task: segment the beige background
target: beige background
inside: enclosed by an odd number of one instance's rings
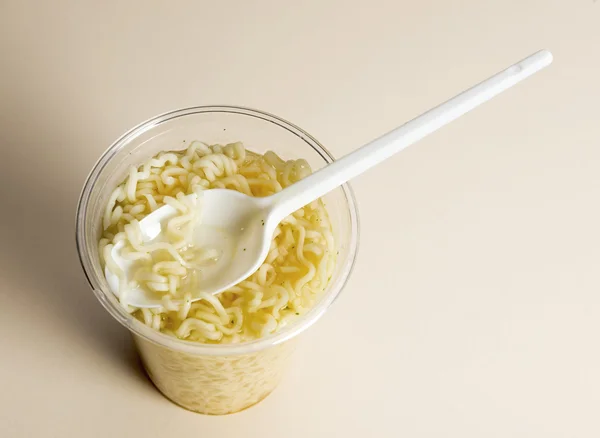
[[[0,1],[0,28],[0,436],[4,437],[306,437],[596,437],[600,435],[600,294],[600,172],[600,2],[589,0],[405,0],[268,2],[246,1]],[[187,412],[164,399],[140,372],[127,332],[109,317],[90,292],[79,265],[74,246],[74,216],[77,197],[88,171],[105,148],[124,131],[152,115],[180,107],[213,103],[240,104],[275,113],[303,127],[339,156],[536,50],[547,46],[555,54],[553,66],[353,182],[360,208],[362,240],[357,267],[344,294],[323,320],[306,334],[288,378],[272,396],[252,409],[227,417],[208,417]]]

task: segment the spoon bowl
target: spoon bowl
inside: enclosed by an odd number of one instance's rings
[[[194,228],[192,245],[198,248],[209,248],[217,250],[219,255],[215,263],[202,268],[200,285],[192,296],[192,301],[199,299],[199,294],[205,292],[216,294],[228,289],[249,276],[258,269],[268,254],[273,233],[279,221],[275,222],[268,214],[271,199],[251,197],[233,190],[223,189],[210,189],[202,192],[202,205],[199,225]],[[165,205],[150,214],[140,221],[140,228],[144,242],[150,242],[160,237],[168,221],[178,213],[172,206]],[[160,297],[154,296],[141,288],[133,288],[128,291],[127,300],[137,307],[156,307],[162,305]],[[131,272],[134,262],[123,258],[120,254],[126,243],[122,240],[112,248],[112,257],[126,275]],[[113,293],[120,298],[119,277],[106,267],[105,275]],[[191,194],[187,197],[197,201],[197,194]]]

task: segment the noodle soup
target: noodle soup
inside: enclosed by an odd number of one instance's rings
[[[268,196],[281,190],[331,161],[330,155],[308,134],[280,119],[257,111],[231,107],[197,107],[160,115],[131,130],[106,151],[88,177],[79,202],[77,220],[77,243],[82,265],[95,294],[107,310],[131,332],[148,375],[163,394],[182,407],[205,414],[227,414],[247,408],[267,396],[278,384],[294,349],[296,336],[319,319],[338,295],[351,270],[356,252],[357,220],[354,199],[346,184],[287,217],[275,230],[267,259],[254,274],[225,292],[215,295],[204,295],[192,303],[189,294],[203,280],[198,268],[219,260],[220,255],[211,248],[197,248],[190,244],[189,234],[197,224],[197,208],[186,195],[196,193],[200,202],[203,189],[222,188],[236,190],[251,196]],[[167,225],[167,240],[159,247],[141,240],[138,222],[165,203],[172,206],[179,212]],[[113,293],[105,276],[105,270],[118,271],[111,259],[112,247],[122,257],[134,261],[135,268],[124,277],[118,277],[120,300]],[[127,291],[138,287],[159,297],[164,305],[157,309],[137,309],[127,302]]]

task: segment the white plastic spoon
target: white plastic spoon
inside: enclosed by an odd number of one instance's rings
[[[553,58],[549,51],[543,50],[532,55],[360,148],[279,192],[271,196],[262,198],[251,197],[233,190],[215,189],[203,192],[201,223],[194,238],[194,245],[206,245],[220,249],[222,253],[218,263],[202,272],[201,291],[216,294],[229,288],[248,277],[259,268],[267,256],[275,228],[287,216],[376,165],[504,91],[550,64]],[[175,210],[169,206],[163,206],[139,222],[146,242],[156,238],[169,218],[175,216]],[[132,305],[139,307],[157,307],[161,305],[160,299],[139,287],[128,292],[127,300]],[[111,255],[126,274],[131,263],[118,255],[123,244],[116,244]],[[107,269],[105,273],[112,290],[119,297],[119,279]],[[192,302],[200,298],[192,295]]]

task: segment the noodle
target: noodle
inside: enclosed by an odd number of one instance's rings
[[[190,341],[205,343],[238,343],[251,341],[275,332],[310,309],[327,285],[335,264],[334,240],[328,216],[321,200],[313,202],[289,216],[275,230],[269,253],[263,265],[252,275],[237,285],[218,295],[202,294],[200,300],[192,302],[188,299],[200,280],[195,270],[213,261],[217,254],[209,248],[195,248],[190,244],[193,227],[197,224],[202,201],[202,190],[214,188],[227,188],[253,196],[268,196],[281,190],[310,174],[310,167],[304,159],[285,161],[272,152],[261,155],[247,151],[241,143],[210,146],[194,140],[186,150],[160,153],[138,167],[131,166],[126,179],[110,194],[103,218],[103,234],[99,244],[101,261],[120,279],[121,304],[141,322],[166,334]],[[178,214],[167,223],[167,241],[145,243],[138,222],[162,205],[171,205]],[[164,306],[153,310],[132,308],[127,303],[127,290],[131,287],[141,287],[161,297]],[[122,240],[124,245],[120,256],[135,263],[134,280],[128,283],[112,258],[111,249]],[[196,203],[185,196],[194,193],[199,195]]]

